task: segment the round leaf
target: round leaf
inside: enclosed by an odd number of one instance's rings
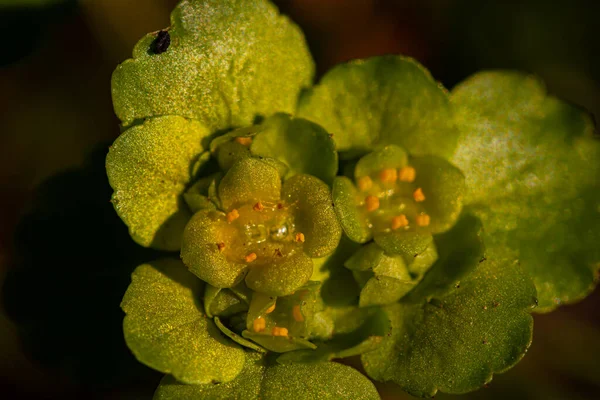
[[[297,174],[307,174],[317,177],[330,185],[337,172],[338,168],[338,158],[334,143],[327,132],[318,125],[306,120],[298,118],[292,118],[285,114],[277,114],[262,123],[260,132],[254,137],[251,146],[252,153],[259,156],[275,158],[288,166],[287,174],[283,178],[288,178]]]
[[[207,128],[198,122],[174,116],[166,116],[145,121],[143,124],[134,126],[123,133],[112,145],[106,159],[106,168],[110,184],[114,190],[112,201],[116,211],[129,228],[132,238],[141,245],[164,250],[179,250],[184,226],[191,216],[182,196],[192,178],[193,166],[203,151],[202,141],[208,134]]]
[[[301,31],[285,17],[280,16],[274,6],[266,0],[211,0],[203,1],[183,0],[171,14],[171,27],[167,31],[171,44],[160,52],[155,51],[156,33],[149,34],[138,42],[130,59],[118,66],[112,77],[112,92],[115,111],[125,126],[143,118],[164,115],[177,115],[202,121],[213,131],[230,127],[251,125],[257,115],[267,116],[279,111],[293,113],[299,91],[310,84],[313,72],[313,64]]]
[[[462,132],[457,150],[452,161],[465,173],[468,192],[464,203],[483,221],[489,254],[519,262],[532,277],[538,290],[539,306],[537,311],[550,311],[559,304],[578,300],[590,292],[595,285],[595,274],[600,261],[600,195],[600,143],[594,135],[594,127],[590,117],[579,109],[548,95],[540,82],[533,77],[513,72],[486,72],[473,76],[453,90],[452,102],[457,111],[457,119]]]
[[[301,251],[296,251],[295,253],[281,258],[276,262],[269,263],[262,265],[249,268],[245,281],[248,287],[252,290],[272,296],[283,296],[291,294],[308,281],[312,275],[313,269],[312,260]]]
[[[392,324],[392,336],[385,338],[381,346],[371,352],[362,355],[363,365],[368,375],[377,380],[395,382],[404,390],[418,397],[432,397],[438,390],[449,393],[463,393],[477,389],[490,381],[493,374],[505,371],[518,362],[524,355],[531,342],[533,326],[533,319],[529,313],[535,304],[535,289],[526,275],[515,264],[500,264],[489,259],[478,267],[476,271],[449,292],[424,304],[398,304],[385,307]]]
[[[243,368],[245,356],[243,350],[223,335],[210,319],[205,316],[199,301],[202,294],[202,282],[189,272],[179,260],[165,259],[139,266],[132,275],[132,282],[123,299],[121,306],[126,315],[123,326],[127,344],[136,357],[143,363],[157,370],[171,374],[181,381],[190,384],[202,384],[212,382],[227,382],[235,378]]]
[[[375,146],[394,144],[404,147],[411,154],[424,154],[449,155],[455,148],[457,136],[452,120],[452,115],[445,89],[430,76],[429,72],[414,60],[398,56],[385,56],[350,62],[335,67],[325,75],[317,86],[303,93],[299,103],[298,116],[314,121],[322,126],[333,135],[338,151],[343,152],[367,152]]]

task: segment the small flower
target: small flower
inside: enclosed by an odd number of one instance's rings
[[[424,251],[432,241],[432,234],[441,233],[451,228],[461,212],[464,187],[464,178],[461,172],[445,160],[435,156],[409,157],[403,149],[394,145],[390,145],[361,157],[356,166],[354,173],[356,185],[347,177],[337,177],[334,183],[333,197],[337,214],[345,232],[351,240],[360,243],[365,243],[374,238],[375,242],[391,255],[402,255],[409,260]]]
[[[299,174],[289,179],[282,185],[278,171],[268,163],[255,158],[248,157],[237,161],[219,183],[217,190],[220,209],[202,209],[195,214],[188,224],[183,235],[181,257],[190,270],[204,281],[218,288],[232,287],[244,279],[250,289],[273,296],[282,296],[292,293],[307,282],[312,274],[313,266],[311,257],[322,257],[331,253],[336,247],[341,236],[341,230],[331,204],[331,197],[328,186],[318,179],[309,175]]]

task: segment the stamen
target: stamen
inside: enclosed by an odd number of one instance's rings
[[[408,220],[404,214],[401,214],[401,215],[393,217],[391,221],[391,227],[393,231],[402,227],[405,227],[409,225],[409,221]]]
[[[258,202],[253,206],[253,210],[256,211],[260,211],[264,209],[264,206],[263,205],[260,201]]]
[[[401,168],[399,171],[399,180],[403,182],[413,182],[415,179],[416,175],[416,171],[413,167],[409,166],[408,166]]]
[[[266,326],[266,322],[264,318],[260,317],[257,317],[253,322],[253,328],[254,332],[261,332],[265,330]]]
[[[225,247],[225,243],[221,242],[219,243],[217,243],[218,250],[221,252],[223,251]]]
[[[429,225],[430,223],[430,216],[426,214],[421,214],[416,217],[416,221],[417,225],[424,227]]]
[[[226,215],[227,219],[228,222],[230,223],[237,219],[240,216],[238,211],[237,209],[233,209]]]
[[[371,212],[376,210],[379,208],[380,204],[379,198],[375,196],[371,195],[370,195],[365,198],[365,202],[367,210],[367,211]]]
[[[288,335],[288,329],[283,327],[274,327],[272,330],[272,335],[275,336],[282,336],[287,337]]]
[[[274,311],[276,307],[276,306],[275,302],[273,305],[268,308],[265,312],[267,313],[265,314],[268,314]]]
[[[300,307],[299,305],[295,305],[293,308],[293,317],[296,321],[301,322],[305,321],[304,320],[304,318],[301,312]]]
[[[422,188],[417,188],[413,194],[413,197],[416,202],[423,202],[426,198],[422,190]]]
[[[382,182],[387,183],[394,183],[397,179],[397,170],[394,168],[387,168],[380,171],[379,178]]]
[[[236,137],[235,140],[235,142],[244,146],[249,146],[252,142],[252,138],[250,137]]]
[[[371,189],[373,183],[371,178],[368,176],[364,176],[360,178],[359,178],[357,182],[358,187],[360,191],[366,191],[370,189]]]
[[[305,241],[305,235],[303,233],[297,232],[295,236],[295,241],[300,243],[304,243]]]
[[[257,258],[256,252],[255,254],[254,252],[249,254],[245,257],[245,261],[249,263],[255,261]]]

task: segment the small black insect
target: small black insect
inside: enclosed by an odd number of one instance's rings
[[[168,31],[163,30],[159,32],[155,40],[152,42],[151,49],[155,54],[160,54],[165,52],[169,48],[171,40]]]

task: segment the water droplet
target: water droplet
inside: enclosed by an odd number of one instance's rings
[[[273,226],[269,230],[269,234],[272,240],[278,241],[282,241],[283,240],[288,236],[289,232],[288,226],[286,222],[282,224]]]

